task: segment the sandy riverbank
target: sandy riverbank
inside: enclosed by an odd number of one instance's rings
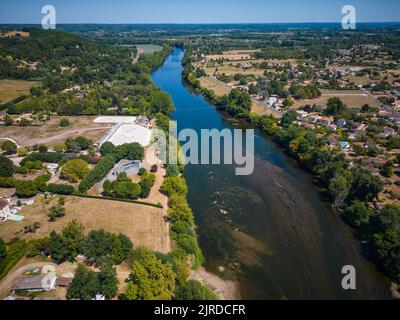
[[[206,271],[203,267],[202,267],[197,270],[193,271],[189,278],[189,279],[193,279],[200,280],[203,284],[207,285],[211,288],[217,293],[221,300],[231,300],[240,299],[240,295],[238,286],[236,282],[232,280],[225,280],[221,278],[216,275]]]

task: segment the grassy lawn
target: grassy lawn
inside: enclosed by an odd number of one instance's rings
[[[29,89],[36,84],[38,84],[38,82],[30,81],[18,80],[14,80],[2,79],[4,80],[0,80],[0,103],[5,103],[25,94],[29,94]]]
[[[139,44],[135,45],[137,48],[142,50],[143,54],[150,54],[161,51],[163,48],[162,46],[153,44]]]
[[[199,79],[202,87],[213,90],[217,96],[222,96],[230,93],[231,89],[219,81],[210,77],[201,77]]]
[[[47,215],[48,209],[57,201],[58,197],[56,197],[47,205],[43,196],[38,196],[36,202],[32,206],[24,207],[20,214],[25,216],[25,219],[20,222],[8,221],[4,223],[0,224],[0,237],[7,241],[11,240],[14,237],[29,239],[38,238],[48,235],[53,230],[58,231],[62,230],[69,222],[75,219],[83,224],[87,232],[93,229],[98,229],[102,228],[110,232],[126,234],[131,240],[134,246],[144,245],[152,250],[164,252],[170,252],[169,225],[165,222],[163,217],[164,213],[163,209],[145,206],[131,203],[74,197],[67,197],[65,203],[66,215],[54,222],[49,222]],[[41,226],[35,233],[24,233],[23,228],[27,225],[35,222],[39,222]]]

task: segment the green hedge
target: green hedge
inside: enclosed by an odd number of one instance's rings
[[[26,164],[26,162],[31,161],[38,161],[50,163],[57,163],[61,162],[65,155],[66,154],[60,153],[52,153],[48,152],[46,153],[34,152],[29,155],[22,160],[20,165],[22,166]]]
[[[70,195],[74,193],[75,191],[74,187],[72,185],[62,184],[48,184],[46,188],[46,191],[54,194],[65,195]]]
[[[114,167],[116,160],[116,158],[114,154],[109,154],[103,158],[88,174],[81,182],[79,185],[79,190],[82,192],[86,192],[95,184],[99,182],[105,177],[106,177],[109,171]]]

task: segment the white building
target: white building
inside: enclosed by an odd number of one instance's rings
[[[6,221],[11,213],[10,206],[8,201],[4,199],[0,199],[0,221]]]
[[[145,147],[149,145],[151,140],[151,129],[148,128],[141,125],[123,123],[119,123],[110,130],[101,140],[99,144],[100,146],[108,141],[112,143],[117,146],[128,143],[132,143],[136,142]]]

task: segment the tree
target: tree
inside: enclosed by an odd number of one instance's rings
[[[65,238],[63,237],[59,234],[54,231],[53,230],[50,234],[49,247],[47,251],[48,255],[49,253],[53,259],[58,262],[62,262],[68,259],[70,256],[69,250],[65,242]]]
[[[102,265],[105,260],[105,258],[113,264],[118,264],[125,260],[130,252],[132,248],[132,244],[127,236],[121,234],[119,235],[112,234],[101,229],[99,230],[92,230],[85,239],[82,245],[82,252],[89,260],[97,265]]]
[[[353,169],[351,172],[352,176],[352,180],[349,197],[348,196],[348,201],[356,200],[365,201],[373,201],[383,189],[383,184],[382,180],[362,170],[358,169]]]
[[[155,182],[156,178],[156,177],[153,173],[149,173],[147,172],[141,176],[139,184],[141,189],[140,197],[142,198],[146,198],[148,197]]]
[[[15,168],[12,161],[8,158],[2,155],[0,155],[0,177],[11,177],[13,174],[15,170]]]
[[[175,223],[179,221],[183,221],[188,223],[192,225],[194,221],[192,211],[187,202],[186,197],[176,194],[172,194],[169,199],[169,202],[168,217],[171,222],[171,223]]]
[[[338,208],[342,207],[345,202],[345,201],[349,194],[350,184],[350,182],[347,177],[346,173],[342,170],[338,170],[335,174],[333,178],[329,180],[329,191],[332,198],[334,202],[334,206]]]
[[[179,177],[177,176],[175,177],[166,177],[163,182],[161,186],[160,190],[169,196],[175,193],[178,194],[182,195],[186,195],[188,191],[188,188],[185,181],[183,177]]]
[[[84,230],[84,226],[76,220],[74,218],[62,231],[62,236],[64,240],[63,243],[68,248],[68,252],[67,259],[70,260],[74,259],[78,255],[80,251],[85,237]]]
[[[61,178],[67,180],[71,182],[76,182],[84,178],[89,172],[89,167],[87,162],[81,159],[73,159],[68,161],[63,165],[61,173]]]
[[[332,97],[334,98],[330,98],[327,103],[326,114],[336,116],[334,115],[339,115],[343,114],[346,110],[347,109],[345,105],[340,98],[336,97]]]
[[[155,254],[145,247],[139,247],[133,251],[130,260],[131,272],[125,291],[125,298],[129,300],[168,300],[172,298],[175,287],[175,276],[172,265],[169,263],[164,263],[154,255]]]
[[[78,265],[76,271],[75,276],[68,288],[66,296],[67,299],[92,300],[99,292],[98,280],[96,273],[92,271],[83,265]]]
[[[359,201],[355,201],[355,202],[345,209],[343,215],[345,219],[349,224],[355,228],[362,228],[366,226],[370,223],[370,221],[374,214],[374,211],[367,203]]]
[[[118,175],[117,180],[111,182],[108,180],[105,181],[103,185],[104,193],[108,196],[124,199],[137,199],[140,195],[142,190],[140,185],[136,183],[133,183],[131,179],[127,175],[124,171]]]
[[[59,122],[60,127],[66,127],[70,125],[70,121],[66,118],[62,118],[61,120],[60,118],[60,124]]]
[[[382,175],[386,177],[390,178],[394,173],[393,161],[388,160],[382,168]]]
[[[100,150],[99,150],[102,156],[106,156],[107,155],[115,152],[115,148],[114,144],[108,141],[101,145]]]
[[[17,145],[13,142],[9,140],[5,140],[1,145],[1,149],[6,152],[10,154],[14,154],[15,153],[17,149]]]
[[[140,144],[135,142],[136,143],[130,143],[121,145],[117,147],[116,147],[115,151],[117,159],[139,160],[143,160],[144,156],[144,150],[142,146]]]
[[[282,117],[281,121],[281,125],[284,127],[288,127],[292,122],[296,120],[297,116],[297,113],[294,111],[293,110],[286,112]]]
[[[92,145],[92,141],[91,140],[86,138],[82,136],[80,136],[75,139],[75,140],[78,146],[79,146],[81,150],[86,150]]]
[[[80,150],[80,148],[78,144],[75,140],[71,138],[67,138],[65,142],[65,144],[67,148],[68,151],[74,153],[78,153]]]
[[[203,285],[198,281],[194,280],[189,280],[183,284],[176,287],[175,294],[175,299],[178,300],[218,300],[218,296],[210,289],[207,286]]]
[[[104,295],[106,299],[111,299],[117,295],[118,291],[118,281],[116,275],[116,270],[113,268],[108,266],[103,268],[102,268],[98,274],[97,275],[97,287],[98,292]]]
[[[176,164],[168,164],[166,170],[166,175],[169,176],[178,176],[180,174],[180,170],[178,165]]]
[[[38,150],[40,153],[44,153],[48,152],[48,147],[46,145],[42,144],[40,144],[38,148]]]
[[[64,216],[65,214],[65,208],[61,206],[55,206],[51,207],[47,215],[48,215],[50,221],[54,221],[58,218],[60,218]]]
[[[7,255],[7,249],[6,244],[2,238],[0,238],[0,263]]]

